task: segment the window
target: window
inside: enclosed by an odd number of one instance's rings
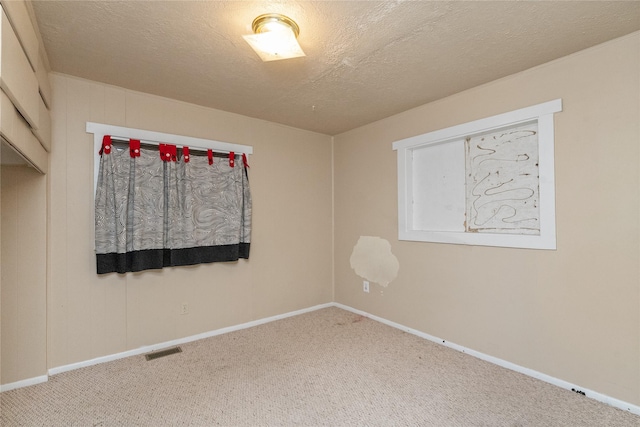
[[[562,110],[561,99],[552,101],[394,142],[393,147],[398,157],[398,193],[399,239],[430,242],[543,249],[555,249],[554,129],[553,114]]]
[[[193,138],[104,126],[100,129],[88,126],[97,138],[101,138],[95,197],[95,241],[97,273],[140,271],[175,266],[235,260],[249,257],[251,222],[251,196],[249,191],[246,156],[251,147],[227,144],[228,153],[214,153],[210,142],[201,143]],[[156,141],[179,142],[181,146]],[[144,141],[132,137],[142,137]]]

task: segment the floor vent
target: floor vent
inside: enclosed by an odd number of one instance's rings
[[[167,356],[178,353],[181,353],[182,351],[180,347],[174,347],[167,349],[158,351],[150,353],[145,355],[146,360],[148,361]]]

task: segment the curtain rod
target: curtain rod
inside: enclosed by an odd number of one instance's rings
[[[207,155],[207,149],[202,148],[198,147],[194,147],[187,145],[175,145],[180,148],[185,146],[189,147],[189,153],[192,155]],[[161,144],[165,144],[163,142],[140,140],[140,148],[157,148]],[[127,138],[116,136],[111,136],[110,134],[111,138],[112,144],[125,145],[126,143],[127,147],[131,138]],[[224,157],[230,153],[227,151],[221,151],[212,149],[214,156],[219,157]],[[238,155],[243,153],[235,153]]]
[[[122,139],[126,140],[133,139],[153,142],[153,145],[162,143],[180,146],[187,146],[191,149],[198,150],[206,150],[210,149],[218,153],[228,153],[233,152],[236,154],[253,154],[253,147],[249,146],[204,139],[131,128],[122,127],[90,122],[86,122],[86,132],[93,134],[94,153],[93,157],[94,161],[94,195],[97,185],[100,157],[99,153],[102,142],[103,136],[108,135],[115,139]]]
[[[237,154],[253,154],[253,147],[249,146],[199,138],[158,132],[146,130],[122,127],[90,122],[86,122],[86,132],[94,134],[94,144],[98,141],[101,143],[103,135],[108,135],[115,139],[135,139],[156,145],[161,143],[179,146],[187,146],[194,149],[212,150],[218,152],[226,153],[233,152]]]

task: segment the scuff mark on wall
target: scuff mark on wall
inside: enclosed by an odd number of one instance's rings
[[[354,248],[350,260],[350,265],[357,275],[371,282],[377,283],[385,287],[396,278],[399,270],[399,263],[397,258],[391,251],[391,246],[388,241],[379,237],[367,236],[361,236]]]

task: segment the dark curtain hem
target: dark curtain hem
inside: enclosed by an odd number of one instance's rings
[[[236,261],[241,258],[248,259],[249,255],[250,243],[241,243],[239,244],[212,246],[178,249],[156,249],[144,250],[122,253],[96,254],[97,274],[135,272],[173,266],[194,265],[204,263]]]

